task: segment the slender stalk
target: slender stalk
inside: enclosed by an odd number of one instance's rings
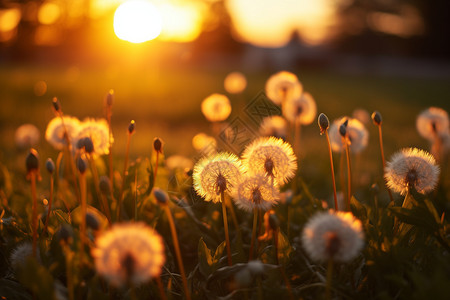
[[[44,234],[47,230],[49,219],[51,211],[53,197],[54,185],[54,179],[52,173],[50,176],[50,190],[48,206],[48,210],[46,219],[44,228],[42,234]]]
[[[381,124],[378,125],[379,139],[380,149],[382,161],[383,169],[383,174],[386,167],[385,157],[384,152],[383,142],[382,135],[382,129]],[[393,198],[391,190],[388,187],[387,189],[391,203],[393,203]]]
[[[331,169],[332,179],[334,196],[334,200],[335,210],[337,211],[339,210],[338,205],[337,197],[336,184],[334,170],[334,165],[332,156],[332,152],[330,140],[328,133],[328,130],[325,130],[325,133],[327,141],[328,146],[329,154]]]
[[[167,300],[166,293],[165,293],[163,284],[160,276],[157,276],[155,279],[157,283],[158,288],[161,300]]]
[[[156,151],[156,158],[154,172],[154,179],[156,182],[157,170],[158,172],[159,158],[159,151]]]
[[[85,239],[86,237],[86,217],[87,211],[86,186],[86,178],[85,173],[80,173],[79,178],[80,183],[81,201],[81,213],[80,234],[80,244],[81,246],[80,249],[82,257],[84,254],[84,247],[86,243]],[[83,261],[81,258],[81,262]]]
[[[249,260],[250,262],[253,258],[253,250],[256,238],[256,234],[258,217],[258,209],[256,208],[254,208],[253,215],[253,221],[252,234],[250,247],[249,256]]]
[[[113,167],[113,163],[112,144],[112,136],[111,117],[112,115],[111,106],[107,105],[107,117],[108,127],[109,133],[108,131],[109,147],[108,159],[109,169],[109,177],[111,184],[111,188],[113,191],[113,171],[114,173]]]
[[[92,154],[88,155],[92,173],[94,182],[95,189],[101,204],[102,210],[105,215],[107,219],[109,224],[111,225],[111,215],[108,203],[106,197],[101,193],[100,188],[98,172],[95,162],[95,161]]]
[[[36,172],[32,171],[31,173],[30,171],[31,181],[31,186],[32,202],[33,200],[32,207],[32,226],[33,234],[32,251],[33,257],[36,257],[37,249],[37,236],[38,222],[37,207],[36,186]]]
[[[326,281],[326,299],[332,300],[331,299],[331,290],[332,282],[333,264],[333,260],[331,257],[328,262],[327,272]]]
[[[280,267],[280,271],[288,291],[289,297],[290,300],[294,300],[294,297],[292,292],[292,288],[288,278],[286,275],[285,270],[283,265],[280,265],[279,260],[279,241],[278,237],[279,231],[274,229],[273,236],[275,251],[275,255],[276,265],[279,265]]]
[[[164,207],[166,214],[168,218],[172,237],[174,245],[176,255],[180,271],[180,274],[182,278],[183,286],[187,300],[191,299],[186,277],[183,263],[179,245],[175,224],[169,206],[166,204]]]
[[[342,193],[342,196],[343,198],[346,192],[345,181],[344,165],[345,161],[345,153],[344,155],[345,150],[342,150],[342,152],[340,154],[339,174],[340,176],[340,185]],[[343,208],[344,211],[347,208]]]
[[[242,236],[241,229],[238,222],[236,214],[234,209],[233,204],[230,198],[226,197],[227,204],[230,210],[231,215],[235,228],[238,238],[241,242],[242,244]]]
[[[231,252],[229,235],[228,228],[228,221],[227,216],[225,199],[224,195],[224,191],[221,191],[221,196],[222,208],[224,227],[226,242],[227,254],[227,258],[228,264],[230,266],[232,265]]]
[[[345,147],[347,162],[347,169],[348,173],[347,176],[348,188],[347,186],[348,194],[346,208],[348,210],[350,210],[350,202],[352,195],[352,178],[350,156],[349,146],[347,142],[345,142]]]
[[[119,199],[116,212],[117,212],[116,218],[119,222],[121,218],[121,210],[123,198],[124,187],[127,174],[128,162],[129,151],[131,138],[131,135],[128,131],[126,147],[126,151],[124,165],[123,173],[122,178],[122,182],[119,195]]]

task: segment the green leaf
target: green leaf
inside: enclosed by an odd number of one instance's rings
[[[70,217],[67,213],[64,212],[60,209],[56,209],[52,211],[53,216],[58,220],[58,223],[64,223],[71,224]]]
[[[286,235],[284,235],[279,229],[278,232],[278,257],[279,263],[284,265],[288,263],[290,254],[292,253],[292,248]]]
[[[208,247],[206,245],[203,240],[203,238],[200,238],[198,246],[198,259],[200,272],[206,277],[207,277],[213,272],[212,269],[213,260],[212,253]]]
[[[389,209],[400,221],[408,224],[415,225],[424,229],[432,233],[436,232],[439,228],[439,223],[436,222],[430,212],[420,207],[414,207],[410,209],[398,207],[393,207]]]
[[[362,204],[353,196],[351,197],[350,206],[351,210],[355,216],[356,217],[362,221],[363,223],[367,223],[368,221],[367,215],[367,211],[366,207]]]

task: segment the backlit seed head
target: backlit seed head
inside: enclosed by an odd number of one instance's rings
[[[27,172],[28,174],[32,172],[38,172],[39,168],[39,157],[38,153],[35,149],[31,148],[29,153],[26,158],[26,166]]]
[[[136,121],[132,120],[129,125],[128,127],[128,131],[130,135],[131,134],[134,133],[135,129],[135,122]]]
[[[372,119],[374,124],[379,126],[380,124],[381,126],[382,121],[382,117],[380,113],[378,111],[374,111],[371,116]]]
[[[325,133],[326,129],[327,131],[329,127],[329,120],[327,116],[323,113],[320,113],[319,117],[318,118],[318,123],[320,130],[321,134]]]
[[[50,174],[54,174],[53,173],[55,169],[55,165],[52,159],[50,158],[48,158],[45,165],[47,170]]]
[[[156,152],[162,153],[163,149],[163,142],[160,138],[156,137],[153,142],[153,147]]]

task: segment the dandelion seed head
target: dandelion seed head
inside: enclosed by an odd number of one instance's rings
[[[40,132],[38,128],[34,125],[32,124],[23,124],[16,129],[15,134],[15,144],[21,149],[26,149],[34,146],[38,144],[39,142],[40,136]]]
[[[368,143],[369,134],[366,128],[361,122],[353,118],[343,117],[334,121],[331,125],[329,130],[329,134],[332,150],[336,152],[342,152],[344,148],[342,137],[340,131],[341,126],[347,121],[347,126],[345,126],[345,132],[346,138],[349,143],[349,148],[352,153],[359,153],[367,147]]]
[[[276,116],[269,116],[264,118],[261,123],[259,131],[262,136],[273,136],[279,138],[286,139],[287,133],[287,123],[285,119],[283,117],[274,115]]]
[[[214,93],[203,100],[201,106],[201,110],[207,120],[211,122],[218,122],[226,120],[230,114],[232,109],[228,97],[222,94]]]
[[[352,117],[356,119],[365,125],[369,124],[370,120],[371,120],[371,116],[367,110],[360,108],[356,108],[352,113]]]
[[[297,166],[296,157],[290,144],[279,138],[271,137],[263,137],[254,141],[246,147],[242,155],[243,165],[250,174],[265,174],[274,178],[278,183],[283,184],[287,183],[288,180],[294,177]]]
[[[269,178],[265,175],[259,174],[253,175],[245,176],[242,180],[238,185],[234,195],[233,194],[233,199],[236,205],[240,208],[246,211],[251,212],[256,208],[261,210],[266,211],[270,209],[279,202],[280,195],[279,190],[277,186],[271,184]]]
[[[109,134],[109,127],[107,122],[104,118],[96,120],[89,118],[84,120],[80,127],[80,129],[77,135],[77,141],[86,138],[90,138],[93,144],[94,154],[97,155],[102,155],[109,154],[110,141]],[[111,143],[113,142],[113,138],[111,136]]]
[[[12,268],[16,273],[22,269],[24,266],[25,268],[26,261],[28,257],[33,257],[33,253],[32,246],[31,242],[23,242],[14,248],[10,255],[10,259]],[[41,264],[40,253],[39,248],[37,248],[36,257],[37,261]]]
[[[237,94],[242,93],[245,89],[247,85],[247,81],[246,76],[239,72],[232,72],[227,75],[224,81],[224,87],[227,92],[231,94]]]
[[[416,121],[416,126],[418,131],[421,136],[433,142],[436,138],[446,135],[450,134],[449,127],[449,119],[448,115],[446,111],[440,108],[436,107],[430,107],[419,114]]]
[[[293,123],[297,123],[305,125],[311,124],[315,120],[317,113],[317,107],[315,101],[309,92],[304,92],[299,98],[291,98],[287,100],[283,103],[282,110],[283,115],[289,122]]]
[[[265,89],[267,97],[273,102],[278,105],[280,105],[286,101],[292,99],[296,99],[301,97],[303,91],[303,87],[296,75],[290,72],[285,71],[281,71],[271,76],[266,82]]]
[[[391,159],[387,164],[385,171],[385,177],[388,187],[394,191],[404,195],[408,192],[410,188],[414,188],[419,193],[425,194],[435,189],[439,179],[440,170],[436,163],[434,157],[427,152],[416,148],[405,148],[393,155]]]
[[[97,272],[115,286],[123,286],[130,282],[136,285],[144,283],[157,276],[161,273],[161,269],[165,261],[164,248],[162,238],[154,230],[143,223],[124,223],[114,225],[110,230],[99,236],[96,242],[96,247],[92,251]]]
[[[224,152],[208,157],[204,157],[195,164],[193,174],[194,187],[196,191],[200,196],[204,197],[206,201],[221,202],[221,192],[228,192],[229,194],[233,194],[240,180],[244,170],[239,159],[236,155],[229,153]]]
[[[81,128],[81,123],[77,118],[69,116],[63,116],[63,123],[61,117],[57,116],[51,120],[47,126],[45,137],[48,142],[57,150],[61,150],[67,145],[67,141],[65,135],[65,128],[67,131],[68,138],[71,144],[73,144],[75,139],[77,138]]]
[[[304,248],[310,257],[315,261],[324,262],[330,259],[339,262],[347,262],[355,258],[362,248],[364,243],[363,238],[362,223],[354,217],[352,213],[348,212],[340,212],[328,211],[317,213],[308,220],[303,230],[302,237],[302,243]]]

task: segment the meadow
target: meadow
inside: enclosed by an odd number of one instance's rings
[[[136,68],[112,67],[103,69],[70,67],[16,66],[2,67],[0,78],[2,92],[0,118],[1,264],[0,295],[8,299],[270,299],[277,297],[293,299],[446,299],[449,293],[450,267],[449,261],[450,249],[448,218],[450,193],[448,163],[443,162],[437,187],[430,192],[408,191],[407,196],[393,192],[394,201],[390,202],[384,180],[377,128],[369,117],[374,110],[381,112],[386,161],[402,148],[413,147],[429,150],[431,144],[417,133],[416,119],[420,112],[433,105],[450,112],[448,78],[420,78],[351,74],[306,69],[292,70],[317,103],[317,113],[312,124],[302,126],[300,140],[293,149],[298,161],[298,171],[277,188],[280,192],[272,211],[266,214],[243,210],[222,190],[221,200],[205,201],[192,179],[193,167],[206,154],[193,148],[192,138],[201,131],[216,138],[218,147],[238,155],[259,135],[259,120],[249,115],[258,99],[270,102],[263,93],[266,80],[275,72],[244,72],[248,81],[246,90],[238,95],[226,94],[222,81],[231,70],[212,70],[205,68]],[[317,115],[323,111],[331,121],[343,116],[352,116],[355,109],[364,109],[368,115],[365,126],[369,134],[368,144],[360,154],[351,154],[353,173],[353,192],[348,209],[361,225],[364,244],[349,261],[313,260],[304,244],[303,231],[312,216],[333,207],[333,189],[327,143],[317,124]],[[87,144],[80,145],[77,151],[69,149],[56,150],[44,138],[47,123],[62,113],[79,118],[105,118],[105,97],[112,88],[114,92],[111,126],[114,137],[111,165],[108,155],[92,155]],[[121,260],[119,267],[103,266],[103,271],[97,260],[101,241],[106,244],[110,225],[143,222],[162,236],[149,242],[164,247],[149,255],[141,254],[156,271],[148,276],[138,273],[138,257]],[[225,93],[231,101],[232,112],[219,131],[206,120],[200,109],[203,99],[213,93]],[[24,123],[33,123],[42,135],[34,148],[39,152],[39,163],[34,165],[29,147],[19,148],[14,143],[14,130]],[[236,139],[222,139],[224,130],[237,123],[248,129],[248,143],[235,145]],[[345,190],[347,174],[339,153],[334,153],[334,163],[338,190]],[[192,161],[192,166],[169,166],[167,157],[180,154]],[[47,158],[52,158],[57,167],[52,172],[48,172]],[[42,96],[36,83],[45,80],[46,90]],[[53,197],[52,211],[46,228],[47,211]],[[32,256],[30,243],[35,238],[37,245]],[[127,233],[139,235],[139,229],[130,228]],[[24,252],[17,254],[17,247],[28,245]],[[35,191],[31,182],[41,176]],[[36,212],[40,216],[35,229],[33,221]],[[252,222],[259,225],[256,240]],[[225,213],[228,217],[228,225],[221,222]],[[291,131],[286,140],[294,145]],[[163,141],[162,147],[155,143],[155,137]],[[58,106],[52,103],[53,97],[58,97]],[[160,261],[152,263],[152,255]]]

